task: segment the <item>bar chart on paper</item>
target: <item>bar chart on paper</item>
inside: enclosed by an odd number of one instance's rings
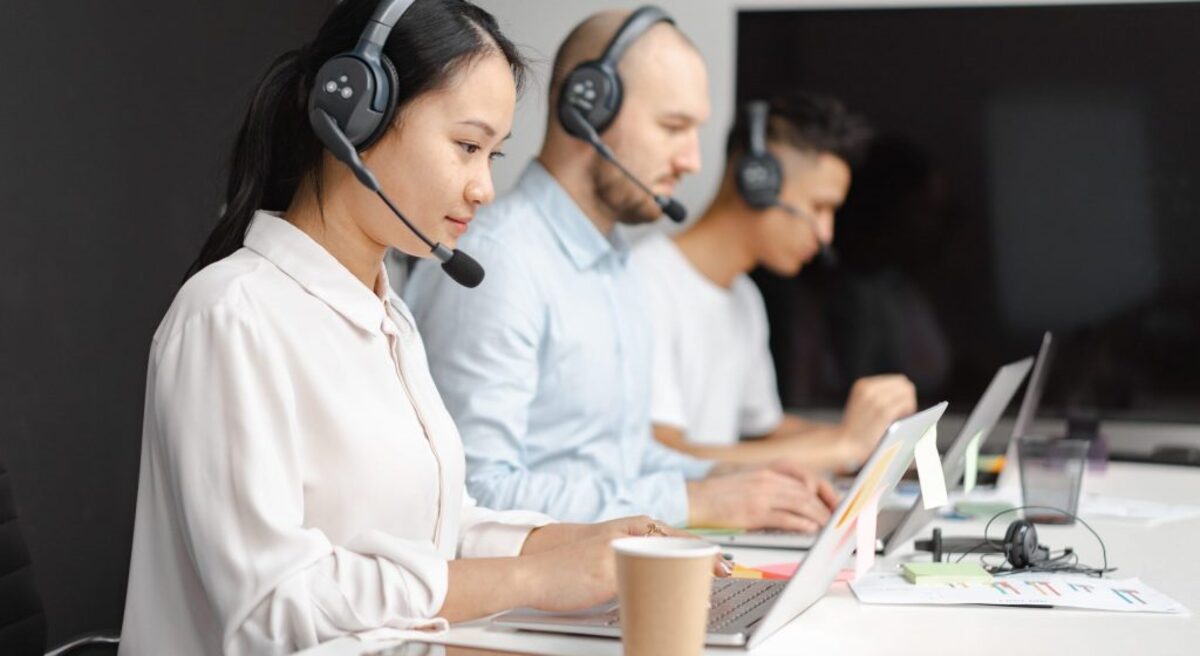
[[[964,605],[1049,606],[1123,612],[1190,614],[1187,608],[1135,578],[1121,579],[1102,579],[1073,575],[1053,575],[1038,573],[1016,574],[1002,577],[986,583],[949,583],[938,585],[912,585],[899,574],[871,573],[849,584],[861,603],[876,604],[924,605]]]

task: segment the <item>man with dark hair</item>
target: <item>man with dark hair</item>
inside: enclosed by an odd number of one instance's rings
[[[716,198],[694,225],[672,238],[662,234],[650,235],[634,248],[633,261],[642,271],[654,325],[654,378],[651,413],[657,440],[694,456],[745,464],[790,458],[814,468],[837,469],[861,465],[891,422],[916,410],[914,385],[901,374],[862,378],[853,385],[840,425],[810,422],[782,412],[768,340],[767,316],[761,293],[746,274],[759,265],[779,275],[792,276],[832,241],[834,217],[849,190],[852,166],[860,157],[870,136],[866,122],[832,99],[808,94],[769,102],[762,130],[767,150],[780,165],[782,182],[770,205],[747,197],[736,181],[737,163],[751,151],[748,116],[740,115],[728,137],[726,171]]]

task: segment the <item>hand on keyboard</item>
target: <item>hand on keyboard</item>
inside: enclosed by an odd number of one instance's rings
[[[732,473],[711,475],[704,480],[688,482],[689,514],[689,525],[705,527],[730,527],[754,529],[775,528],[811,533],[816,531],[829,519],[832,508],[836,506],[837,496],[828,482],[816,475],[783,461],[769,467],[737,471]]]

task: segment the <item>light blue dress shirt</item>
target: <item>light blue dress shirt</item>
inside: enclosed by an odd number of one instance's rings
[[[480,287],[468,290],[452,282],[431,259],[418,263],[403,293],[418,323],[436,384],[458,426],[465,447],[468,489],[483,507],[538,510],[564,521],[594,521],[644,513],[675,525],[685,525],[688,514],[685,479],[705,477],[713,464],[663,447],[652,437],[649,413],[652,335],[638,275],[628,261],[628,246],[617,231],[606,239],[544,167],[533,161],[513,191],[493,205],[481,210],[459,246],[482,263],[487,273]]]

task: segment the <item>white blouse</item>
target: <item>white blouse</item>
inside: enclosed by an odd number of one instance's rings
[[[125,654],[276,654],[305,648],[336,636],[382,628],[442,628],[446,622],[435,617],[447,593],[447,561],[456,557],[517,556],[530,530],[551,520],[532,512],[496,512],[478,507],[464,491],[464,458],[459,435],[430,377],[423,346],[407,308],[389,290],[383,269],[374,294],[309,236],[277,216],[259,211],[246,235],[243,249],[195,274],[180,290],[153,338],[149,363],[135,531],[120,653]]]

